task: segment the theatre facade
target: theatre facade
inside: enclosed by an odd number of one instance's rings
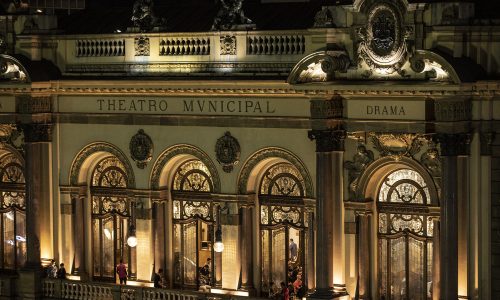
[[[300,280],[312,299],[498,299],[500,274],[500,145],[495,136],[500,126],[500,24],[478,19],[471,3],[409,3],[405,0],[357,0],[350,4],[320,7],[307,29],[262,30],[250,20],[253,16],[234,6],[241,19],[225,25],[221,7],[212,30],[201,32],[169,32],[157,24],[136,22],[127,32],[66,34],[58,30],[54,16],[31,14],[0,17],[6,29],[1,59],[0,104],[0,298],[149,299],[223,297],[268,297],[272,284]],[[52,259],[67,266],[68,280],[45,279],[42,269]],[[129,286],[118,286],[116,268],[121,259],[128,267]],[[148,288],[157,269],[163,268],[165,289]],[[208,276],[201,272],[210,257]]]

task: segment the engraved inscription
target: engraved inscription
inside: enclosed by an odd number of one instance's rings
[[[367,105],[366,108],[366,114],[368,115],[372,115],[393,116],[405,116],[406,114],[404,106],[400,106],[396,105],[391,106]]]

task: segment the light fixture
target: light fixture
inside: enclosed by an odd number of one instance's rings
[[[129,235],[127,239],[127,243],[129,247],[136,247],[138,243],[135,231],[135,227],[132,223],[129,228]]]
[[[41,13],[44,12],[40,9],[37,9],[36,11],[37,13]]]
[[[222,241],[222,232],[220,224],[220,221],[218,221],[218,226],[215,235],[215,242],[213,246],[214,251],[219,253],[223,251],[224,249],[224,245]]]
[[[217,215],[217,229],[215,233],[215,241],[213,245],[213,247],[214,251],[219,253],[223,251],[224,249],[224,245],[222,241],[222,234],[221,221],[220,214],[221,210],[226,210],[227,208],[228,207],[221,208],[220,204],[219,206],[218,204]]]

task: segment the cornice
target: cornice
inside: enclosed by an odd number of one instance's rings
[[[140,85],[135,81],[112,80],[106,81],[83,80],[77,81],[71,80],[69,81],[56,81],[36,83],[29,85],[10,85],[6,84],[0,85],[0,94],[70,95],[141,95],[172,96],[199,96],[208,97],[215,96],[256,97],[261,96],[274,97],[331,97],[335,95],[350,96],[414,96],[431,97],[448,96],[481,97],[494,97],[500,95],[500,81],[488,81],[456,85],[424,84],[420,85],[394,82],[384,82],[374,85],[368,82],[356,84],[350,83],[315,84],[298,86],[293,86],[282,82],[272,81],[245,81],[227,82],[203,80],[169,81],[140,81]]]

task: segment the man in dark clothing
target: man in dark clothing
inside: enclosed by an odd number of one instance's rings
[[[62,279],[66,279],[66,271],[64,265],[64,263],[60,263],[60,266],[57,272],[57,278]]]
[[[158,273],[155,273],[154,278],[154,287],[157,288],[163,288],[162,278],[163,274],[163,269],[161,268],[159,268]]]

